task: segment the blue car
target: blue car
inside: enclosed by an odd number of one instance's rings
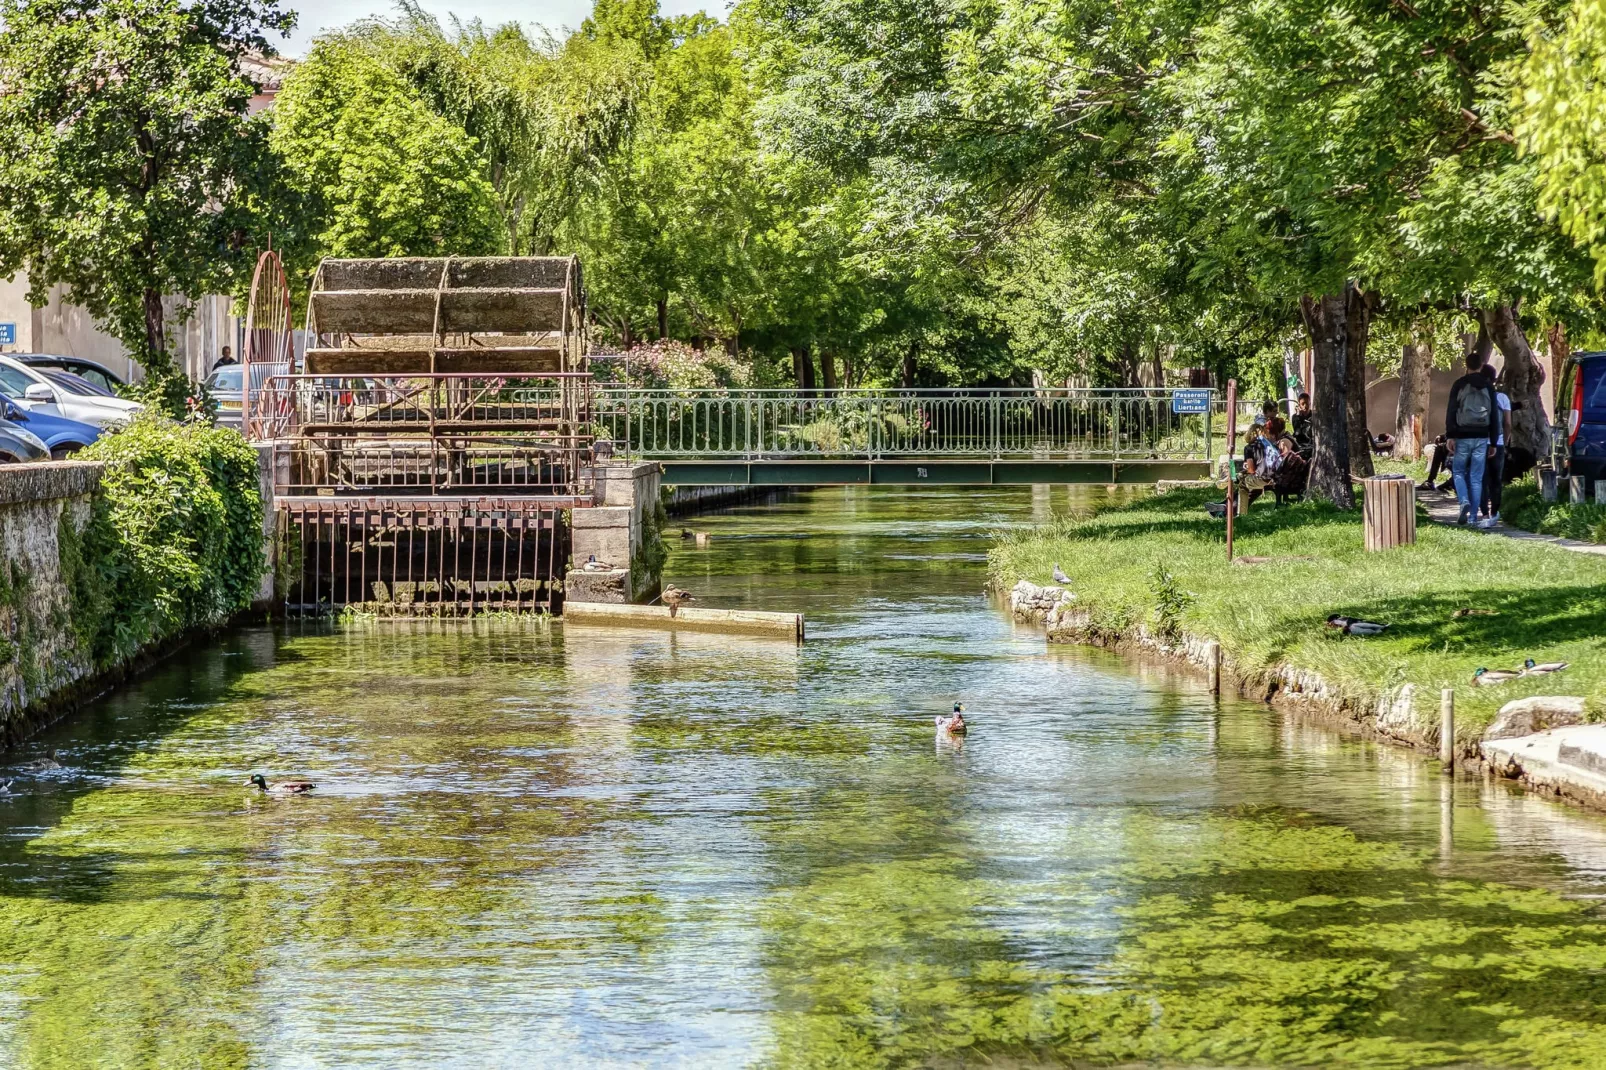
[[[28,411],[17,405],[8,401],[4,415],[5,419],[21,425],[45,443],[53,459],[65,459],[96,440],[101,433],[100,429],[92,425],[37,411]]]

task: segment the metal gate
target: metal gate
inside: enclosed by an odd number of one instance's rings
[[[501,612],[559,612],[562,598],[562,573],[569,554],[566,512],[575,502],[563,498],[519,499],[422,499],[290,498],[278,500],[281,576],[287,613],[307,614],[343,611],[385,616],[457,616]]]

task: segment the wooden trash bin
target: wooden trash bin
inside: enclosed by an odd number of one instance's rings
[[[1387,549],[1398,546],[1414,544],[1416,540],[1416,507],[1414,483],[1408,475],[1384,475],[1363,478],[1363,519],[1365,548],[1369,551]]]

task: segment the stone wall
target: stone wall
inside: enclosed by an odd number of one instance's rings
[[[643,602],[657,596],[665,550],[661,540],[660,466],[656,462],[644,464],[599,466],[594,470],[595,506],[571,510],[571,569],[565,580],[565,600],[597,602]]]
[[[90,519],[91,499],[99,487],[103,465],[91,462],[53,462],[0,466],[0,640],[0,721],[7,745],[26,734],[38,718],[73,695],[94,673],[70,631],[70,594],[61,559],[61,540],[64,526],[81,535]]]

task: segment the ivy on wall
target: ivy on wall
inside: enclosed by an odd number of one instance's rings
[[[88,653],[96,669],[107,669],[130,659],[144,649],[193,628],[216,625],[252,604],[264,567],[262,528],[263,511],[255,450],[235,431],[144,415],[116,433],[103,436],[78,457],[106,464],[100,493],[93,500],[88,523],[80,534],[65,512],[59,531],[62,576],[70,594],[72,626],[81,650]]]

